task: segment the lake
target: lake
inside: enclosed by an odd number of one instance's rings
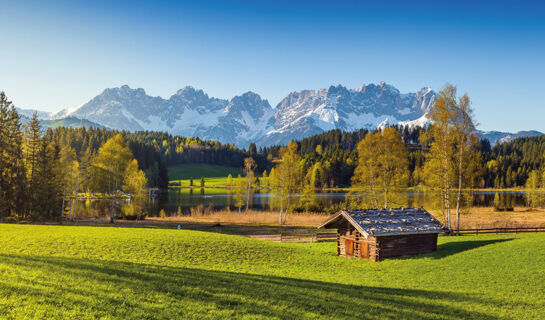
[[[171,191],[151,200],[145,209],[151,217],[159,215],[160,210],[164,210],[167,216],[180,210],[183,214],[188,214],[193,207],[204,207],[216,210],[225,209],[237,210],[235,195],[226,193],[224,189],[186,189],[181,191]],[[486,207],[495,206],[501,208],[523,207],[527,206],[544,207],[544,192],[530,193],[522,191],[475,191],[463,194],[467,203],[475,207]],[[318,192],[305,199],[320,211],[340,205],[346,201],[365,201],[370,199],[365,194],[351,193],[343,191],[333,191],[329,192]],[[394,207],[424,207],[428,209],[439,209],[441,204],[439,195],[435,193],[413,192],[397,193],[389,206]],[[78,206],[78,217],[104,216],[108,211],[108,200],[82,200]],[[253,193],[250,197],[250,207],[255,210],[277,210],[280,200],[279,196],[271,193]],[[301,195],[295,193],[291,198],[292,203],[301,199]],[[126,202],[120,205],[127,206]]]

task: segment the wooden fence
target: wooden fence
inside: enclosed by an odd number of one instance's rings
[[[452,235],[468,235],[489,234],[512,233],[540,232],[545,232],[545,227],[522,227],[518,228],[495,228],[473,229],[465,229],[458,231],[460,232],[453,231]]]
[[[251,235],[247,237],[256,239],[277,242],[332,242],[337,240],[336,233],[317,233],[315,234],[283,234],[261,235]]]
[[[258,235],[251,235],[247,237],[262,240],[276,242],[333,242],[337,240],[336,233],[317,233],[313,234],[280,234]],[[495,228],[473,229],[465,229],[449,234],[443,234],[446,235],[469,235],[490,234],[513,233],[540,232],[545,232],[545,227],[525,227],[523,228]]]

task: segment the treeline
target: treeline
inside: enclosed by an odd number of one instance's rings
[[[51,141],[41,137],[39,123],[33,121],[23,130],[19,116],[15,109],[4,93],[0,91],[0,217],[29,218],[52,218],[60,212],[61,200],[60,196],[63,183],[62,173],[63,167],[57,164],[60,157],[60,147]]]
[[[533,177],[532,182],[535,186],[535,177],[539,174],[539,185],[545,187],[545,136],[518,138],[512,141],[491,146],[489,141],[485,139],[477,139],[471,147],[480,154],[474,160],[480,169],[476,174],[473,187],[484,188],[503,188],[526,187],[529,178]],[[357,143],[364,139],[366,135],[377,131],[360,130],[353,132],[343,132],[339,130],[333,130],[294,142],[298,144],[297,154],[306,162],[308,166],[317,164],[320,183],[320,187],[343,187],[352,185],[352,177],[357,164],[358,154],[356,149]],[[423,144],[419,137],[429,135],[434,126],[430,125],[426,127],[393,126],[399,133],[402,141],[407,149],[407,158],[409,162],[408,172],[409,172],[408,186],[413,187],[423,185],[423,169],[429,149],[429,145]],[[262,149],[268,152],[262,156],[271,159],[278,158],[281,146]]]
[[[378,132],[379,130],[370,131],[365,129],[351,132],[344,132],[338,129],[315,135],[295,142],[297,146],[296,152],[303,162],[306,169],[313,167],[315,178],[316,186],[320,188],[349,187],[352,183],[352,178],[358,162],[358,154],[357,149],[358,143],[368,135]],[[430,128],[426,129],[421,127],[401,126],[393,127],[398,131],[401,138],[406,147],[410,151],[407,156],[410,165],[409,168],[411,172],[423,165],[425,151],[419,143],[420,135],[425,133]],[[262,149],[268,154],[262,155],[269,159],[279,158],[281,154],[281,146]],[[411,181],[410,185],[414,185]]]
[[[66,216],[75,217],[78,196],[84,192],[86,198],[96,197],[110,200],[110,214],[112,221],[116,214],[142,216],[146,198],[148,186],[166,187],[168,182],[167,172],[160,153],[154,145],[145,142],[132,135],[103,129],[71,129],[63,128],[43,130],[36,114],[23,126],[20,118],[14,107],[3,92],[0,92],[0,218],[43,220],[59,219]],[[131,206],[120,206],[120,199],[127,200]]]
[[[498,188],[523,187],[527,186],[530,188],[545,187],[545,157],[545,136],[518,138],[510,142],[495,145],[489,154],[486,165],[487,174],[486,179],[486,185]]]
[[[104,143],[118,134],[121,134],[127,142],[130,150],[132,154],[139,164],[139,169],[143,170],[146,175],[149,187],[164,189],[168,187],[168,178],[167,165],[160,149],[157,144],[153,140],[155,133],[140,132],[136,133],[121,132],[102,128],[86,127],[78,128],[71,128],[59,127],[55,129],[47,129],[44,135],[45,138],[55,142],[59,146],[69,147],[75,151],[78,161],[83,164],[87,164],[94,155],[96,155],[99,149]]]
[[[174,136],[170,134],[162,132],[137,132],[132,135],[139,140],[156,146],[160,152],[167,166],[179,164],[193,163],[194,164],[207,164],[237,167],[242,167],[246,157],[251,156],[255,161],[257,166],[261,171],[271,167],[265,155],[269,152],[261,147],[258,151],[255,144],[251,144],[248,149],[241,149],[232,144],[223,144],[217,141],[209,141],[194,137],[190,137]]]

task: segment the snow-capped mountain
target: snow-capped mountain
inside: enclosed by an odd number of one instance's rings
[[[229,100],[210,97],[202,91],[189,87],[183,88],[167,99],[147,95],[143,89],[133,89],[127,86],[107,89],[89,101],[79,106],[50,115],[49,118],[59,119],[69,116],[87,120],[110,128],[130,131],[145,130],[166,131],[175,135],[192,136],[245,146],[252,142],[262,145],[285,144],[292,140],[337,128],[344,130],[370,129],[393,124],[424,124],[428,121],[427,116],[437,96],[430,88],[425,88],[415,93],[402,94],[392,86],[382,82],[377,85],[371,84],[355,89],[348,89],[340,85],[318,90],[307,90],[291,93],[273,109],[268,102],[253,92],[248,92]]]
[[[480,137],[488,140],[492,146],[497,143],[501,144],[502,143],[509,142],[517,138],[523,137],[527,137],[538,136],[543,135],[543,133],[538,131],[531,130],[529,131],[520,131],[516,133],[503,132],[495,131],[480,132]]]
[[[56,113],[41,111],[34,109],[24,109],[17,107],[16,106],[16,110],[19,115],[23,118],[27,118],[28,119],[32,118],[34,113],[38,114],[37,115],[40,120],[50,120],[54,117],[52,116]]]
[[[349,131],[365,128],[372,129],[389,125],[423,125],[428,122],[427,116],[430,112],[437,95],[429,88],[424,88],[415,93],[402,94],[393,86],[381,82],[379,85],[372,84],[364,85],[357,89],[348,89],[340,85],[316,91],[312,90],[307,90],[291,93],[278,104],[271,122],[274,129],[268,132],[263,142],[265,145],[272,144],[287,144],[291,139],[307,136],[334,129]]]
[[[135,131],[143,130],[168,132],[175,135],[199,137],[203,139],[220,141],[246,147],[251,141],[261,145],[287,144],[290,140],[302,138],[333,129],[349,131],[365,128],[373,129],[390,125],[424,125],[429,122],[429,114],[438,95],[429,86],[414,93],[401,93],[393,86],[382,82],[378,84],[367,84],[355,89],[349,89],[340,85],[318,90],[305,90],[291,93],[273,109],[268,102],[255,93],[247,92],[230,100],[210,97],[204,92],[189,86],[177,91],[174,95],[167,99],[147,95],[144,89],[133,89],[125,85],[120,87],[107,89],[89,101],[73,108],[54,113],[41,112],[37,115],[43,120],[53,120],[69,118],[81,119],[112,129]],[[501,139],[509,139],[509,133],[490,132],[482,134],[493,143]],[[33,110],[19,110],[22,114],[30,116]],[[536,135],[530,131],[529,135]]]
[[[145,130],[154,131],[165,131],[176,135],[189,136],[197,136],[203,139],[215,140],[245,146],[251,142],[261,139],[268,121],[274,113],[267,100],[260,99],[260,96],[252,92],[248,92],[228,100],[209,97],[206,93],[188,86],[178,91],[168,99],[147,95],[143,89],[132,89],[126,85],[121,87],[107,89],[90,101],[70,110],[64,110],[54,115],[54,119],[69,116],[85,119],[113,129],[133,131]]]

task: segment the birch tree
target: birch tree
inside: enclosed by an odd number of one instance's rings
[[[253,158],[252,157],[248,157],[244,159],[244,170],[246,182],[246,207],[245,211],[248,212],[250,201],[250,195],[255,184],[255,178],[254,171],[257,167],[255,162]]]
[[[430,117],[433,122],[429,134],[422,136],[422,142],[429,145],[428,161],[426,161],[425,168],[426,173],[429,184],[440,189],[442,209],[444,220],[448,228],[451,228],[451,191],[453,183],[453,170],[455,161],[454,156],[455,152],[454,145],[456,136],[454,123],[457,115],[456,87],[450,84],[446,84],[443,90],[439,92],[439,96],[434,104]]]
[[[288,146],[281,151],[281,158],[275,168],[274,175],[272,170],[270,176],[272,188],[280,197],[280,201],[279,224],[284,224],[287,218],[291,203],[291,194],[298,191],[300,185],[300,180],[301,176],[300,171],[300,167],[298,151],[298,146],[296,142],[291,141]]]
[[[470,166],[472,146],[476,143],[475,130],[475,124],[473,118],[473,112],[469,95],[465,94],[459,98],[458,106],[455,118],[456,139],[455,140],[456,146],[458,153],[457,158],[458,166],[457,170],[458,180],[458,186],[456,204],[456,228],[458,232],[460,228],[460,211],[462,196],[462,189],[464,186],[464,181],[472,181]]]

